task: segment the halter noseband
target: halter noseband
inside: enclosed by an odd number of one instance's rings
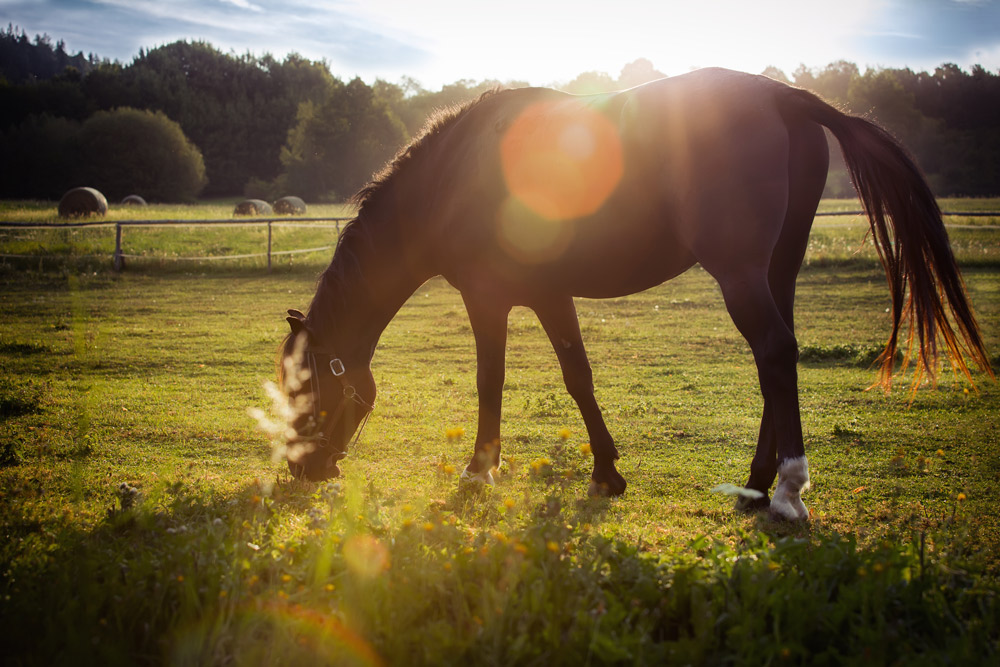
[[[329,447],[333,428],[344,413],[350,401],[361,407],[364,415],[351,444],[356,445],[374,407],[360,396],[354,386],[350,384],[346,376],[346,368],[342,360],[333,353],[322,350],[311,350],[307,349],[304,353],[309,365],[311,385],[313,390],[313,421],[321,427],[314,435],[299,440],[315,441],[319,450],[324,450]],[[344,400],[340,401],[333,413],[324,416],[321,411],[321,392],[320,373],[321,369],[336,378],[342,386]],[[344,450],[331,452],[329,460],[334,463],[347,456],[347,445],[345,442]],[[319,363],[317,357],[329,357],[328,365]]]

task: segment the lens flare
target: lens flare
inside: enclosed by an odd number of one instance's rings
[[[577,102],[545,102],[533,105],[524,110],[510,126],[501,141],[501,159],[505,181],[511,196],[535,214],[548,221],[565,221],[590,215],[597,211],[617,187],[623,173],[623,161],[621,145],[616,127],[607,117],[591,107],[581,107]]]

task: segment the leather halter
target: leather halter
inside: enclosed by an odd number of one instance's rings
[[[335,354],[329,351],[314,349],[306,349],[304,355],[309,367],[313,399],[312,403],[314,423],[319,425],[319,430],[312,436],[295,438],[300,441],[314,441],[320,451],[329,447],[334,426],[343,415],[350,401],[359,406],[365,412],[351,444],[357,443],[374,407],[360,396],[354,386],[350,384],[346,376],[346,368],[342,360]],[[338,380],[343,389],[343,398],[332,413],[324,416],[321,410],[321,390],[320,375],[327,372]],[[347,456],[347,443],[345,442],[343,450],[331,452],[329,461],[335,463]],[[327,363],[320,363],[319,357],[326,357]]]

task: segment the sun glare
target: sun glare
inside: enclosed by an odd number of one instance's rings
[[[616,128],[606,117],[594,110],[561,103],[541,103],[527,108],[514,122],[504,136],[501,145],[501,159],[505,180],[511,195],[536,214],[547,220],[558,221],[582,217],[594,213],[605,201],[620,181],[623,169],[622,151]]]

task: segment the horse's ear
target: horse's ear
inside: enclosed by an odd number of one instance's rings
[[[288,316],[286,320],[289,324],[293,335],[297,335],[306,330],[305,317],[300,311],[293,309],[288,309]]]

